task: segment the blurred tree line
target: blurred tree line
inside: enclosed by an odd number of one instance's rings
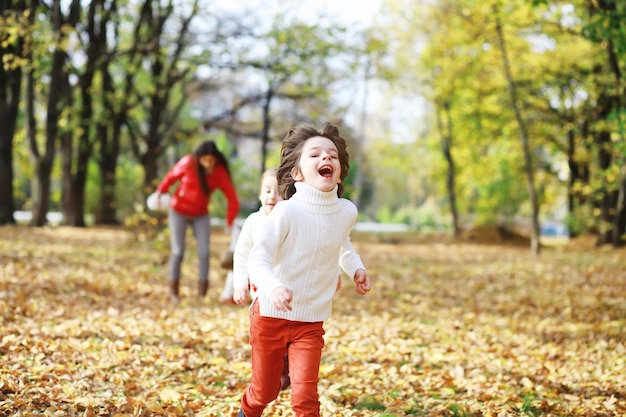
[[[521,215],[528,223],[534,251],[539,252],[539,219],[562,218],[572,234],[597,233],[599,244],[623,245],[626,231],[626,193],[625,88],[623,72],[626,68],[626,2],[615,0],[440,0],[433,2],[411,2],[388,0],[386,17],[380,22],[391,49],[388,69],[393,77],[393,91],[410,101],[424,96],[428,109],[426,118],[415,122],[416,142],[405,145],[404,155],[416,155],[414,167],[421,167],[424,178],[438,178],[438,181],[424,181],[418,192],[423,196],[444,196],[453,229],[458,234],[468,217],[476,224],[512,223]]]
[[[232,157],[234,176],[244,203],[256,204],[257,178],[264,167],[277,163],[276,149],[289,126],[298,121],[335,122],[349,140],[352,158],[347,196],[357,203],[364,219],[405,223],[415,227],[446,227],[457,233],[473,224],[512,224],[522,218],[532,238],[532,249],[538,253],[541,220],[564,219],[573,234],[597,232],[599,242],[622,246],[626,229],[626,155],[623,69],[626,62],[625,4],[616,0],[440,0],[433,2],[386,0],[374,23],[365,27],[346,25],[328,15],[297,17],[295,2],[282,2],[276,9],[224,11],[210,1],[95,0],[84,4],[76,0],[26,1],[0,0],[0,224],[11,224],[15,209],[31,210],[33,226],[43,226],[50,210],[62,211],[64,224],[85,227],[87,214],[93,214],[97,224],[114,224],[139,209],[166,169],[203,139],[212,138]],[[368,96],[373,88],[387,96],[374,106]],[[406,138],[393,136],[401,122]],[[251,141],[257,145],[252,152],[243,145]],[[408,109],[420,109],[401,121]]]
[[[61,211],[65,225],[86,226],[86,213],[93,213],[97,224],[114,224],[134,211],[173,163],[204,139],[215,139],[232,158],[238,182],[251,184],[250,200],[256,201],[257,178],[264,169],[273,143],[278,143],[294,121],[317,121],[331,114],[334,122],[341,124],[345,110],[329,102],[331,86],[355,71],[362,52],[343,28],[331,22],[303,22],[284,10],[264,17],[251,11],[234,14],[215,9],[212,2],[136,1],[100,0],[89,2],[55,0],[51,1],[2,1],[0,96],[2,108],[0,184],[0,223],[12,223],[15,208],[32,210],[32,226],[43,226],[50,210]],[[260,155],[254,160],[237,161],[236,144],[242,138],[256,139],[261,145]]]

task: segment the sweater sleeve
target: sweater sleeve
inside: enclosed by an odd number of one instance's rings
[[[235,248],[241,232],[241,227],[237,224],[233,224],[230,241],[229,248],[230,251],[234,253]]]
[[[225,167],[221,165],[217,165],[211,174],[207,175],[207,180],[210,190],[220,189],[224,195],[227,201],[226,222],[230,228],[233,224],[235,219],[239,211],[240,205],[236,191],[232,181]]]
[[[253,224],[255,220],[255,215],[253,212],[245,221],[242,227],[234,249],[233,286],[236,288],[247,287],[249,278],[247,263],[248,258],[254,242],[253,239]]]
[[[221,182],[219,188],[221,189],[227,200],[227,211],[226,218],[227,224],[230,228],[232,226],[237,215],[239,211],[240,205],[236,191],[232,181],[225,169],[223,169],[224,173],[224,178]]]
[[[279,249],[280,245],[284,240],[288,230],[288,222],[285,208],[286,204],[278,204],[267,217],[259,233],[256,238],[248,259],[247,267],[250,272],[250,280],[259,291],[269,297],[274,290],[279,287],[289,287],[281,282],[273,271],[273,260]]]
[[[358,269],[365,269],[362,261],[360,256],[352,245],[351,241],[348,237],[341,248],[339,262],[341,269],[353,280],[355,274]]]

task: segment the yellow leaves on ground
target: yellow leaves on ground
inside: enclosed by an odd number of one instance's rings
[[[353,239],[375,284],[372,293],[363,298],[355,294],[347,277],[335,299],[333,318],[326,323],[326,342],[320,372],[319,388],[322,416],[617,416],[626,414],[626,257],[623,250],[548,248],[537,258],[525,247],[478,245],[447,241],[385,243],[362,235]],[[227,237],[214,232],[210,293],[204,302],[194,300],[197,264],[192,240],[183,267],[183,302],[175,308],[167,303],[167,253],[136,241],[119,229],[97,229],[1,227],[0,236],[0,416],[236,416],[242,392],[251,379],[248,309],[217,304],[226,273],[217,266],[219,253],[227,246]],[[265,411],[267,416],[291,416],[290,391],[285,391]]]

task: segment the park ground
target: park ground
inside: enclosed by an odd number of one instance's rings
[[[358,297],[346,276],[335,300],[333,317],[327,323],[319,386],[322,416],[626,416],[626,251],[594,246],[590,238],[547,246],[537,257],[522,240],[489,233],[467,234],[460,238],[412,235],[359,233],[352,236],[374,282],[372,293]],[[195,248],[191,236],[183,271],[182,303],[175,306],[167,303],[167,235],[108,228],[31,228],[24,226],[0,227],[0,416],[236,416],[240,397],[251,376],[247,307],[219,305],[218,301],[226,273],[218,267],[219,256],[229,243],[221,230],[214,229],[210,293],[204,301],[195,300]],[[288,389],[266,409],[266,416],[292,416]]]

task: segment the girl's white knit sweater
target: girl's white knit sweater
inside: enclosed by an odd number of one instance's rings
[[[278,203],[267,217],[250,253],[247,264],[251,282],[257,287],[261,315],[295,321],[312,322],[323,321],[329,318],[332,312],[332,298],[335,293],[340,266],[352,278],[357,269],[365,269],[361,260],[350,244],[349,236],[357,217],[357,208],[349,200],[338,198],[336,189],[328,192],[321,192],[302,182],[297,182],[295,194],[288,200]],[[274,309],[270,300],[270,294],[281,285],[293,291],[292,311],[281,312]]]

